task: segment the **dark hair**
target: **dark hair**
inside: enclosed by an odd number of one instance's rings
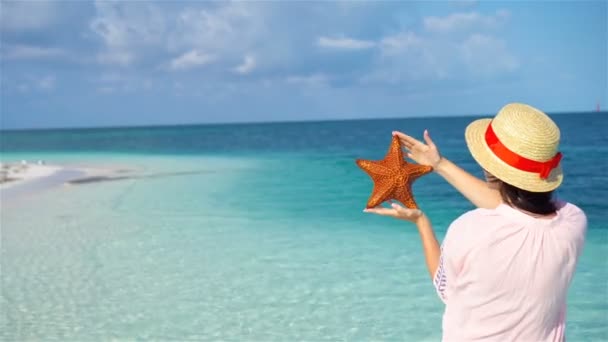
[[[545,192],[533,192],[521,189],[507,183],[499,181],[499,191],[504,202],[514,207],[536,214],[545,215],[557,212],[557,207],[552,198],[553,194],[553,191]]]

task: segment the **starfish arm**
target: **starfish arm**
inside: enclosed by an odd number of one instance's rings
[[[433,168],[431,166],[412,164],[407,164],[406,169],[406,171],[408,175],[409,180],[413,183],[413,181],[422,176],[431,172],[432,172]]]
[[[413,209],[417,209],[418,207],[413,195],[411,188],[411,186],[407,185],[408,186],[403,186],[397,189],[395,189],[393,197],[398,201],[408,208]]]
[[[374,186],[371,194],[368,200],[367,205],[368,208],[376,207],[391,198],[394,191],[394,187],[391,183],[384,181],[385,182],[374,179]]]
[[[384,159],[385,162],[389,165],[399,166],[406,162],[403,156],[403,153],[399,139],[397,136],[394,136]]]
[[[390,175],[392,172],[390,169],[386,167],[382,161],[377,161],[358,159],[356,162],[359,167],[364,171],[371,176],[372,174],[386,176]]]

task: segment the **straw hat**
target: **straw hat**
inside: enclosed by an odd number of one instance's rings
[[[558,151],[560,136],[559,128],[545,113],[529,105],[518,103],[511,103],[503,107],[493,119],[480,119],[473,122],[466,128],[465,136],[468,147],[475,160],[487,171],[502,181],[524,190],[535,192],[547,192],[555,189],[562,183],[563,174],[560,162],[562,154]]]

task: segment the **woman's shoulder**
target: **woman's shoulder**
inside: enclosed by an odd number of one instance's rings
[[[495,209],[477,208],[468,211],[459,216],[453,223],[462,223],[477,222],[478,220],[491,219],[498,217],[501,214]]]
[[[571,228],[576,228],[581,231],[585,231],[587,227],[587,217],[585,213],[582,209],[575,205],[571,203],[564,201],[557,201],[558,215],[562,219],[558,221],[562,223]]]
[[[452,251],[455,248],[463,252],[475,246],[477,241],[488,232],[487,228],[496,222],[496,219],[499,215],[492,209],[485,209],[480,208],[476,209],[470,210],[462,214],[451,223],[448,228],[444,240],[444,244],[448,244],[452,246],[459,246],[457,247],[452,247]]]
[[[570,218],[586,220],[586,216],[583,210],[574,204],[566,201],[561,200],[557,200],[556,203],[558,212],[561,216]]]
[[[480,226],[487,226],[489,223],[497,221],[495,220],[501,216],[495,209],[475,208],[464,213],[454,220],[450,225],[449,230],[469,231],[473,228]]]
[[[477,235],[491,231],[493,228],[497,229],[501,229],[505,227],[519,224],[525,221],[525,214],[518,212],[514,209],[503,203],[501,203],[495,208],[478,208],[470,210],[464,213],[451,223],[450,229],[455,231],[466,232],[472,235]]]

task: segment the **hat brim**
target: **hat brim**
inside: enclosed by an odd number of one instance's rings
[[[479,119],[468,125],[465,132],[465,139],[469,150],[473,157],[482,168],[504,182],[524,190],[535,192],[546,192],[554,190],[561,185],[563,178],[563,174],[561,165],[552,170],[547,179],[540,178],[539,174],[519,170],[507,164],[497,157],[490,149],[485,141],[485,134],[488,126],[493,119]]]

